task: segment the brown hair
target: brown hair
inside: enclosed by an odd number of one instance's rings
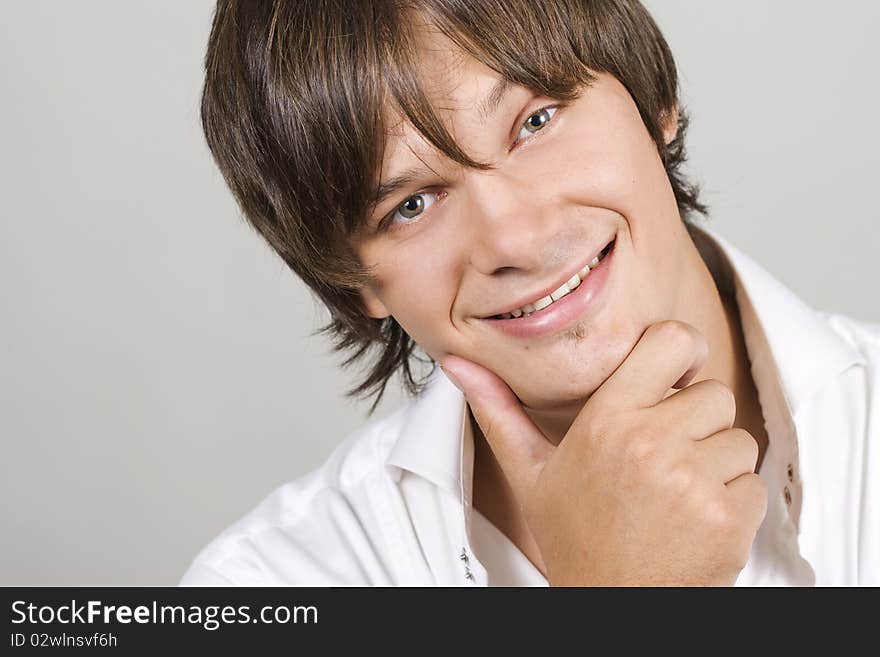
[[[316,331],[332,337],[334,352],[351,351],[341,364],[345,368],[377,351],[364,378],[346,396],[376,397],[368,413],[373,414],[390,378],[399,370],[407,392],[418,395],[426,380],[414,377],[412,359],[435,367],[393,317],[373,319],[365,313],[358,288],[371,282],[370,273],[353,253],[352,240],[365,221],[377,186],[385,142],[384,107],[389,98],[423,136],[449,158],[469,168],[488,169],[489,165],[469,159],[446,130],[419,85],[417,15],[434,26],[462,50],[515,83],[557,100],[570,100],[595,79],[591,71],[611,74],[627,88],[663,161],[683,220],[694,212],[706,213],[695,186],[687,181],[681,170],[688,117],[679,104],[677,75],[673,58],[659,28],[637,0],[338,0],[218,0],[208,45],[201,113],[207,144],[246,218],[330,311],[330,322]],[[661,127],[675,107],[679,109],[677,137],[666,146]]]

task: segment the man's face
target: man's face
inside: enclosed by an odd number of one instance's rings
[[[452,134],[470,156],[497,166],[489,172],[464,168],[441,156],[406,122],[391,120],[380,180],[383,184],[413,166],[425,171],[374,208],[372,224],[355,248],[364,264],[375,267],[376,286],[362,290],[365,304],[372,317],[392,315],[425,352],[438,361],[450,353],[480,364],[501,376],[529,409],[552,411],[582,402],[617,368],[650,323],[677,316],[688,291],[684,281],[685,246],[689,240],[656,148],[629,93],[614,77],[604,74],[576,100],[566,106],[513,84],[491,115],[477,109],[501,76],[454,48],[435,33],[423,78],[433,104]],[[493,316],[518,310],[554,291],[578,273],[613,239],[612,251],[572,292],[528,317],[498,319]],[[674,137],[674,118],[666,137]]]

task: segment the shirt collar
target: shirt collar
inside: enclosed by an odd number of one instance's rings
[[[443,489],[455,494],[460,494],[466,468],[466,460],[463,445],[466,405],[464,395],[446,376],[438,366],[428,378],[425,390],[404,409],[398,438],[390,450],[386,463],[421,476]]]
[[[864,359],[859,352],[834,331],[823,315],[810,307],[757,263],[702,223],[688,222],[688,230],[720,289],[735,292],[745,336],[753,366],[760,364],[756,356],[764,351],[777,374],[789,415],[795,417],[799,409],[815,392],[835,376],[854,364],[865,364]]]
[[[699,251],[721,290],[734,293],[739,307],[747,346],[762,407],[785,405],[777,420],[790,429],[784,433],[795,438],[793,418],[801,406],[826,383],[853,364],[865,363],[863,357],[833,330],[822,315],[808,306],[758,264],[703,224],[688,222],[687,227]],[[424,391],[404,411],[399,436],[390,451],[387,463],[409,471],[460,497],[463,504],[469,505],[471,501],[473,443],[463,395],[438,367],[429,377]],[[788,451],[796,458],[799,446],[790,445]],[[767,426],[775,434],[778,427]]]

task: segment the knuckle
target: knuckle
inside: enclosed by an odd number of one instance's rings
[[[714,527],[716,531],[722,534],[727,535],[731,534],[736,528],[738,524],[738,519],[733,509],[727,504],[720,500],[714,502],[706,505],[707,521]]]
[[[755,505],[762,510],[762,514],[766,512],[768,500],[768,491],[767,486],[763,479],[758,474],[750,474],[749,477],[753,482],[754,500]]]
[[[742,448],[750,457],[756,465],[759,452],[759,446],[757,441],[747,430],[740,428],[734,428],[730,430],[735,437],[742,443]],[[763,486],[763,482],[759,479],[759,484]]]
[[[693,468],[683,464],[672,467],[664,474],[671,493],[677,497],[681,497],[686,495],[693,490],[697,479]]]
[[[758,475],[754,473],[742,474],[738,479],[739,483],[737,498],[738,502],[737,506],[749,517],[762,520],[766,514],[768,498],[767,487],[762,478]]]
[[[707,379],[698,383],[703,393],[710,398],[712,407],[724,415],[730,425],[734,423],[736,412],[736,401],[734,393],[729,387],[719,380],[715,379]]]
[[[752,474],[741,475],[736,497],[718,497],[704,504],[705,520],[713,533],[724,547],[723,551],[725,562],[737,572],[745,568],[749,560],[756,530],[766,510],[766,486],[759,476]],[[760,514],[756,513],[758,506],[762,507]]]
[[[630,436],[626,442],[625,454],[630,462],[636,464],[642,464],[652,461],[657,451],[657,444],[652,438],[644,433],[639,433]]]
[[[686,323],[676,320],[664,320],[651,325],[648,330],[652,335],[668,345],[686,347],[694,343],[697,338],[695,330]]]
[[[760,497],[766,494],[766,485],[761,477],[754,473],[745,473],[742,477],[744,487],[750,494],[754,494],[755,496]]]

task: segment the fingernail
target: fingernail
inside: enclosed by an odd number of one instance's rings
[[[447,377],[460,391],[464,392],[464,391],[461,385],[454,375],[445,367],[441,365],[442,370]]]

